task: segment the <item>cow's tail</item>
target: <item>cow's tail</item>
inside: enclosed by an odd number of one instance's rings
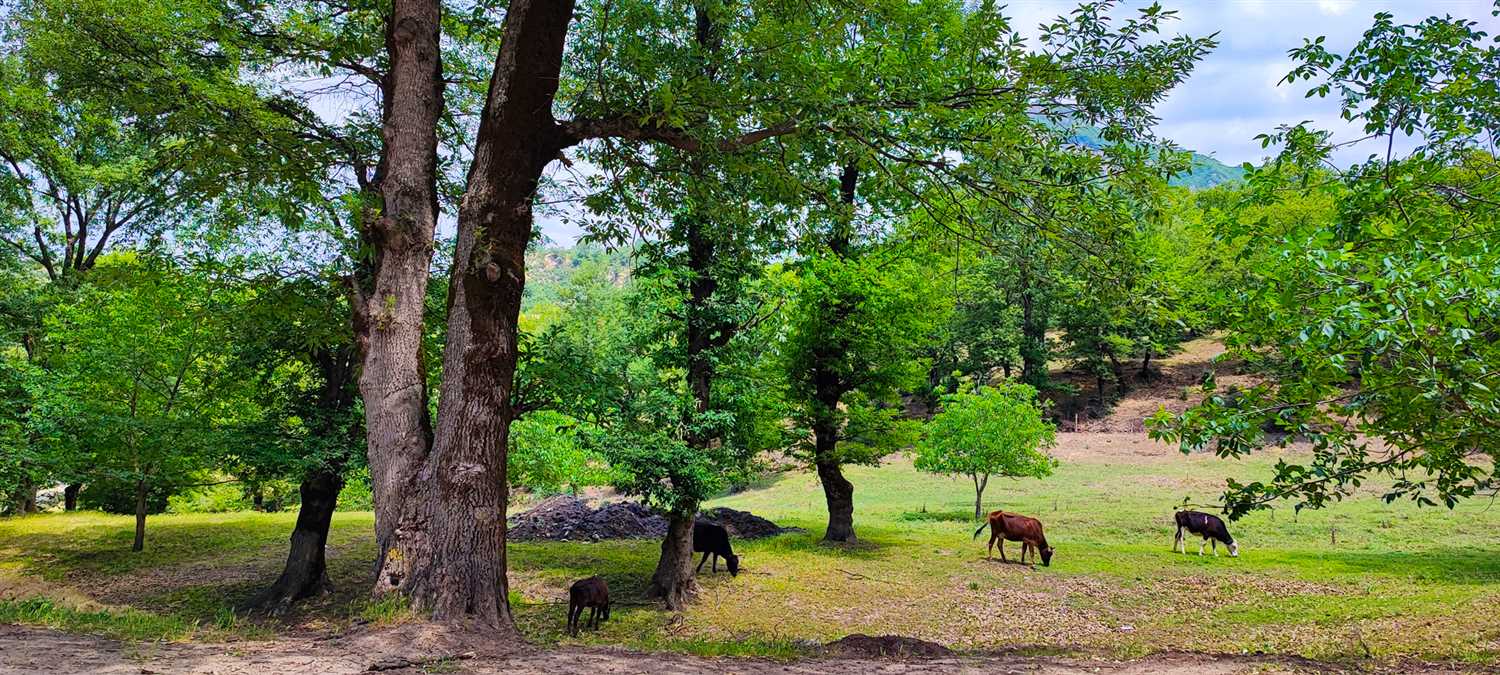
[[[979,526],[979,528],[975,531],[973,536],[970,540],[976,540],[979,535],[989,523],[986,521]]]

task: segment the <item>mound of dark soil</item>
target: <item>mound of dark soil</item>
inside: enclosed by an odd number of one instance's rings
[[[948,648],[938,644],[910,637],[894,635],[872,636],[861,634],[852,634],[824,646],[831,655],[849,658],[933,658],[953,656],[953,652]]]
[[[722,507],[717,507],[700,513],[700,518],[722,525],[733,538],[750,539],[774,536],[788,532],[801,531],[800,528],[783,528],[768,520],[748,512]]]
[[[595,541],[609,539],[656,538],[666,536],[667,519],[638,502],[626,501],[607,503],[594,510],[583,501],[571,496],[562,495],[549,498],[510,519],[507,537],[516,540]],[[701,513],[703,518],[723,525],[733,538],[749,539],[771,536],[798,529],[780,527],[770,521],[747,512],[720,507]]]
[[[549,498],[511,519],[508,530],[508,538],[519,540],[553,540],[596,541],[606,539],[656,538],[664,536],[667,529],[667,520],[641,504],[633,502],[619,502],[606,504],[596,510],[574,497],[564,495]]]

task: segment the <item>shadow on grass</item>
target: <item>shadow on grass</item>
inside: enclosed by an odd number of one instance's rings
[[[292,524],[289,518],[255,518],[227,519],[213,522],[177,522],[171,519],[147,523],[145,549],[139,552],[132,552],[133,522],[121,517],[119,525],[108,523],[81,525],[61,531],[45,528],[11,534],[6,543],[16,552],[15,561],[21,563],[23,572],[52,580],[67,579],[82,575],[118,576],[137,570],[210,560],[223,561],[226,555],[248,559],[260,558],[264,549],[283,549]],[[51,518],[68,518],[60,514]]]
[[[958,511],[907,511],[898,515],[896,520],[910,522],[963,522],[977,525],[984,521],[975,519],[971,511],[956,510]]]
[[[643,600],[646,588],[660,553],[660,541],[653,539],[639,539],[592,542],[514,542],[507,546],[508,567],[517,572],[528,574],[545,582],[565,589],[575,580],[597,575],[604,578],[615,598],[636,601]]]
[[[132,552],[133,519],[83,511],[76,514],[47,514],[32,521],[7,521],[3,562],[11,563],[17,573],[71,586],[81,595],[113,607],[107,612],[80,611],[63,604],[52,606],[36,605],[27,609],[31,618],[51,624],[116,622],[121,625],[106,632],[133,639],[153,630],[214,627],[219,634],[244,637],[270,634],[306,619],[347,619],[353,606],[367,599],[373,579],[373,542],[360,519],[335,521],[328,550],[328,574],[335,592],[298,604],[290,615],[276,620],[252,613],[247,603],[276,580],[286,556],[286,542],[295,514],[230,514],[148,519],[146,547],[142,552]]]

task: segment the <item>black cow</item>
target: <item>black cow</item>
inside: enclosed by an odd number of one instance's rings
[[[610,601],[607,583],[601,577],[593,576],[576,582],[570,587],[567,630],[570,635],[578,635],[578,623],[585,608],[590,608],[590,617],[586,625],[590,628],[597,628],[600,620],[609,620],[610,608]]]
[[[694,520],[693,548],[694,552],[703,552],[704,556],[695,570],[701,572],[702,565],[709,560],[711,554],[713,558],[712,571],[716,573],[718,560],[722,556],[726,561],[728,570],[732,576],[737,576],[739,569],[739,557],[732,552],[727,531],[723,526],[703,520]]]
[[[1217,542],[1225,543],[1231,557],[1238,557],[1238,546],[1228,531],[1223,520],[1214,515],[1193,511],[1181,511],[1174,514],[1177,527],[1173,549],[1177,553],[1179,543],[1183,554],[1187,553],[1184,535],[1184,529],[1193,534],[1199,535],[1204,539],[1200,544],[1199,556],[1202,552],[1204,543],[1212,543],[1213,553],[1217,557]]]

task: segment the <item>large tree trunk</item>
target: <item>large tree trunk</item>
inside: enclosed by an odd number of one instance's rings
[[[331,588],[327,578],[325,549],[332,516],[344,481],[339,468],[324,467],[308,472],[300,486],[301,503],[296,524],[291,536],[290,550],[282,573],[275,583],[253,602],[255,606],[273,615],[283,614],[298,600],[315,596]]]
[[[344,481],[344,470],[357,443],[358,426],[345,426],[352,413],[357,394],[355,384],[358,356],[352,345],[336,345],[313,351],[311,359],[323,381],[316,402],[316,436],[325,439],[347,437],[349,449],[327,458],[320,464],[307,470],[299,487],[300,503],[297,521],[290,538],[290,546],[283,572],[274,584],[251,602],[252,606],[274,615],[284,614],[298,600],[318,595],[331,588],[326,573],[326,544],[331,522]]]
[[[694,413],[699,416],[710,410],[714,373],[714,349],[726,344],[738,326],[718,320],[712,305],[718,284],[712,270],[715,248],[712,238],[704,229],[704,221],[697,213],[686,216],[684,232],[687,246],[687,266],[690,272],[685,303],[686,383],[694,401]],[[694,577],[692,530],[696,509],[696,504],[682,513],[669,514],[670,525],[662,543],[660,557],[647,592],[648,597],[664,600],[669,610],[682,611],[696,592]],[[696,450],[706,450],[721,440],[690,432],[685,439],[688,446]],[[685,427],[694,428],[696,420],[687,418]]]
[[[69,512],[77,510],[78,496],[83,484],[79,483],[73,483],[65,486],[64,493],[64,510]]]
[[[352,305],[354,326],[362,361],[359,388],[365,405],[367,446],[380,559],[389,550],[399,518],[404,491],[431,446],[426,376],[422,349],[424,306],[438,210],[436,183],[437,124],[443,107],[443,83],[439,50],[440,8],[439,0],[395,0],[388,21],[386,41],[391,65],[382,85],[383,113],[383,151],[373,188],[381,197],[381,216],[361,220],[361,236],[374,253],[366,279],[369,285],[356,281]]]
[[[148,484],[145,477],[139,477],[136,482],[135,525],[135,531],[132,551],[139,552],[143,550],[145,535],[145,529],[147,513],[147,506]]]
[[[838,410],[842,397],[852,386],[839,375],[838,363],[848,346],[837,340],[827,340],[818,345],[814,354],[812,380],[818,408],[813,426],[815,438],[814,461],[825,496],[829,518],[823,541],[848,543],[857,540],[852,523],[854,486],[843,475],[836,451],[841,428]],[[849,210],[834,220],[834,229],[829,239],[829,247],[832,255],[843,259],[850,254],[854,207],[858,177],[858,165],[851,163],[843,168],[840,177],[840,201]],[[834,329],[847,315],[849,308],[842,306],[828,309],[829,334],[837,334]]]
[[[517,324],[524,278],[524,252],[532,232],[532,199],[543,170],[564,145],[561,130],[551,114],[573,2],[511,1],[506,11],[500,48],[481,120],[465,195],[460,206],[437,429],[431,452],[416,472],[400,505],[401,517],[376,581],[376,593],[398,591],[435,620],[514,635],[515,630],[506,599],[505,554],[506,478],[505,445],[510,418],[509,401],[516,362]]]
[[[684,610],[697,590],[694,577],[693,554],[693,544],[694,510],[689,510],[685,513],[674,513],[669,515],[668,533],[661,546],[661,553],[648,590],[648,596],[662,599],[669,610],[678,611]]]
[[[816,466],[823,488],[828,511],[828,524],[823,541],[849,543],[857,541],[852,520],[854,485],[843,476],[839,462],[818,462]]]

